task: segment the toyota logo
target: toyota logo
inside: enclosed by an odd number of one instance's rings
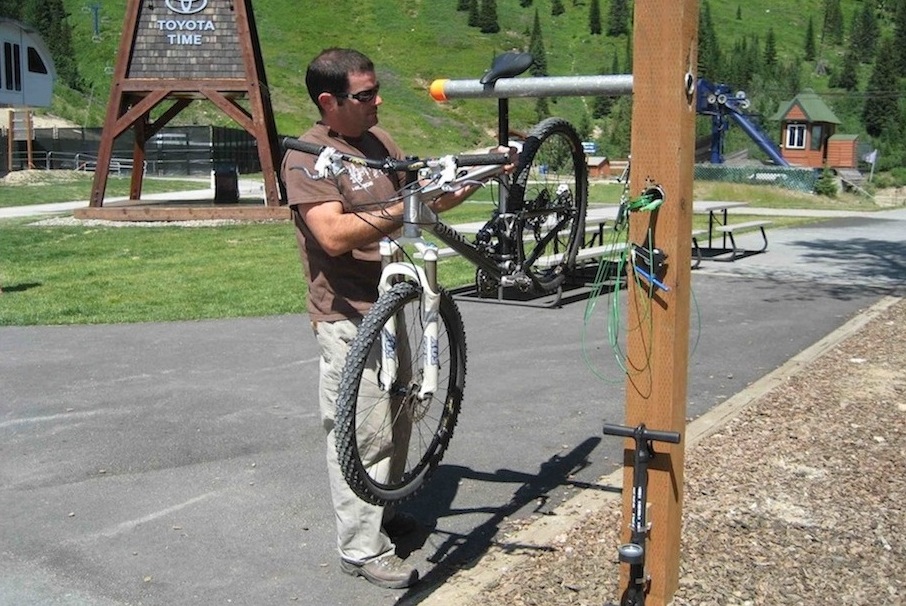
[[[208,0],[165,0],[165,5],[173,12],[186,15],[198,13],[205,9],[208,3]]]

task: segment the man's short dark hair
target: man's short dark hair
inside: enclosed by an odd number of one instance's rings
[[[367,56],[357,50],[342,48],[330,48],[324,50],[312,60],[308,67],[306,75],[306,85],[310,98],[319,108],[318,97],[321,93],[340,94],[348,92],[349,82],[348,74],[374,72],[374,64]]]

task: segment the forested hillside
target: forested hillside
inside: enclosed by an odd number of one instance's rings
[[[316,118],[303,86],[306,62],[322,48],[337,45],[357,47],[376,59],[383,88],[382,122],[415,154],[490,144],[494,137],[496,103],[492,100],[472,100],[438,104],[429,98],[426,87],[436,78],[478,78],[496,54],[510,49],[531,50],[537,57],[536,75],[584,75],[631,72],[631,0],[334,0],[263,0],[253,3],[278,129],[283,134],[296,134]],[[700,75],[745,91],[753,103],[751,112],[768,117],[804,87],[816,90],[844,123],[839,131],[857,135],[880,150],[881,167],[906,166],[906,103],[901,75],[906,73],[906,0],[754,0],[730,2],[700,0]],[[89,127],[102,124],[126,4],[125,0],[0,0],[0,14],[38,25],[54,54],[60,79],[52,112]],[[544,115],[561,115],[572,121],[610,156],[624,156],[629,150],[630,99],[561,98],[544,100],[516,99],[511,106],[512,127],[524,130]],[[194,110],[180,115],[184,122],[229,124],[228,117],[200,102]],[[737,133],[730,145],[747,146],[746,138]],[[776,132],[775,125],[767,122],[768,132]],[[702,132],[707,132],[707,121],[702,119]]]

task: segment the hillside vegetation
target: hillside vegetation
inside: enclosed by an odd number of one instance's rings
[[[337,45],[359,48],[377,61],[384,99],[382,121],[412,153],[448,151],[493,143],[497,112],[495,100],[461,100],[438,105],[426,92],[431,81],[438,78],[479,78],[495,55],[510,49],[527,50],[537,14],[549,75],[586,75],[631,72],[631,42],[627,35],[607,36],[607,20],[612,0],[599,0],[605,34],[590,34],[589,8],[598,0],[496,0],[496,13],[501,31],[487,35],[468,25],[468,12],[457,10],[458,0],[334,0],[330,2],[270,0],[253,3],[279,133],[296,135],[317,117],[303,85],[306,64],[321,48]],[[815,73],[816,62],[802,62],[805,35],[810,17],[820,33],[826,0],[750,0],[744,3],[703,2],[710,10],[714,31],[725,59],[732,57],[736,43],[747,38],[762,45],[772,31],[778,63],[799,67],[796,85],[828,91],[828,76]],[[50,111],[87,127],[102,124],[126,6],[124,0],[98,0],[98,21],[81,0],[65,0],[83,91],[61,89]],[[564,116],[579,127],[584,137],[597,139],[604,151],[618,156],[628,151],[628,99],[600,112],[593,99],[563,97],[549,101],[540,113]],[[749,94],[759,111],[775,111],[778,102],[792,97],[789,77],[785,83],[760,79]],[[511,104],[512,128],[525,131],[541,117],[535,99],[514,99]],[[198,103],[179,117],[183,122],[229,124],[230,120],[208,103]],[[820,42],[818,61],[832,69],[843,61],[844,45]],[[857,107],[841,103],[844,132],[861,133]],[[859,0],[838,0],[847,24],[863,2]],[[564,12],[552,16],[552,6],[559,5]],[[858,68],[864,81],[869,66]]]

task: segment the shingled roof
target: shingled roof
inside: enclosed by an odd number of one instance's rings
[[[809,122],[814,123],[820,122],[824,123],[841,124],[841,121],[816,93],[812,90],[806,89],[789,102],[782,103],[779,112],[770,118],[773,120],[784,120],[794,106],[799,106],[807,118]]]

